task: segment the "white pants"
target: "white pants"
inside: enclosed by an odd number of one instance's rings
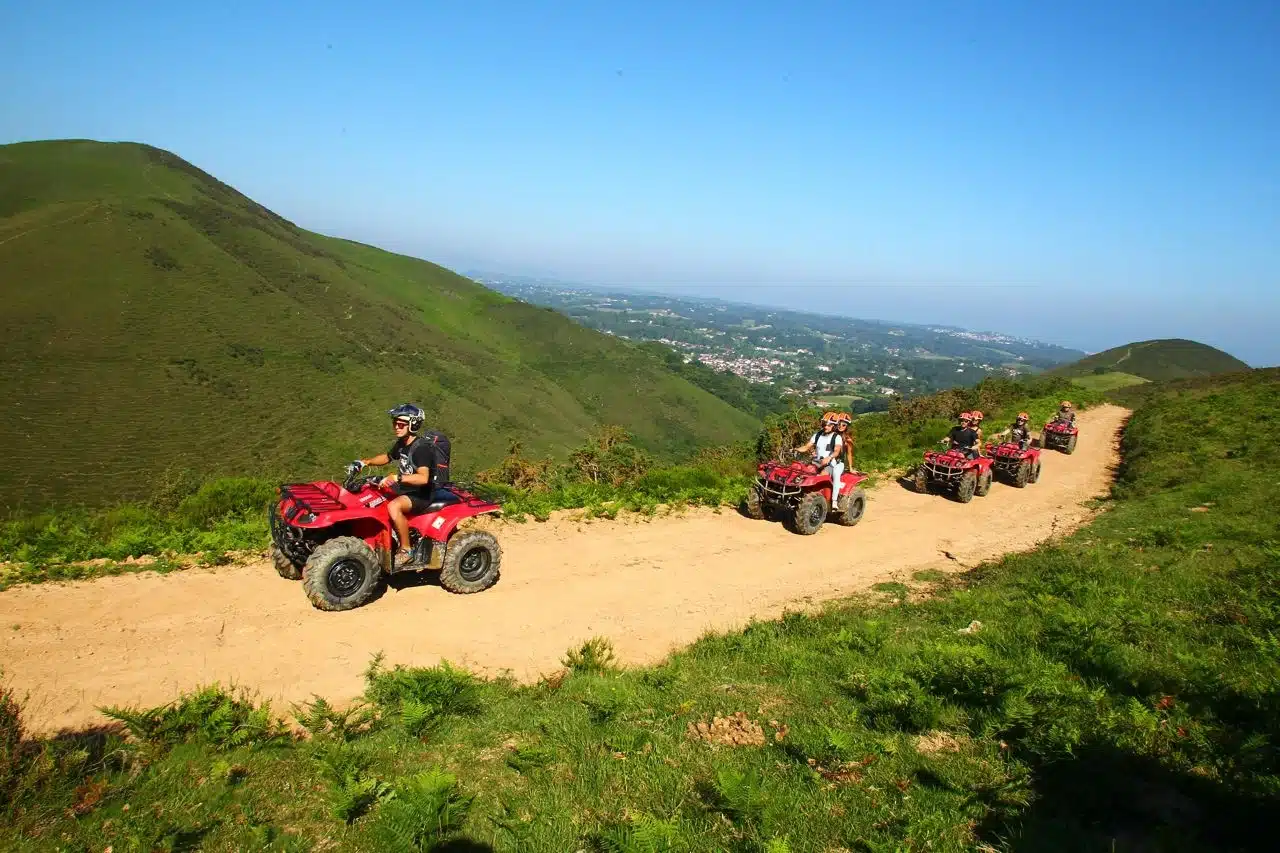
[[[841,487],[841,478],[845,468],[844,461],[833,461],[828,464],[827,469],[832,478],[832,508],[837,505],[839,495]]]

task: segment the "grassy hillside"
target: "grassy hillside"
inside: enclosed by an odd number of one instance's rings
[[[1055,368],[1047,372],[1056,375],[1074,377],[1113,372],[1127,373],[1150,381],[1203,377],[1251,369],[1248,364],[1218,349],[1198,342],[1181,339],[1159,339],[1132,343],[1089,356],[1071,364]]]
[[[431,412],[431,423],[454,437],[455,470],[475,470],[502,458],[512,437],[539,451],[564,454],[601,422],[621,424],[647,449],[669,459],[707,442],[748,437],[759,422],[672,373],[652,354],[582,327],[553,312],[507,298],[431,263],[304,231],[169,152],[137,144],[60,141],[0,146],[0,336],[0,442],[12,462],[0,472],[0,505],[24,510],[55,502],[101,503],[145,496],[186,468],[203,476],[250,473],[293,477],[333,471],[354,455],[371,455],[388,443],[387,407],[402,400],[418,401]],[[72,428],[81,431],[71,447],[61,447]]]
[[[1122,388],[1145,383],[1150,381],[1139,376],[1119,371],[1104,371],[1102,372],[1092,372],[1085,375],[1071,377],[1074,383],[1089,390],[1101,392],[1112,391]]]
[[[949,586],[934,572],[915,581],[943,584],[937,596],[908,596],[902,584],[883,585],[884,601],[843,603],[816,617],[795,614],[703,640],[657,667],[618,673],[602,641],[568,651],[564,669],[533,688],[475,679],[453,668],[369,667],[365,710],[340,713],[319,702],[298,710],[312,737],[294,742],[272,729],[263,710],[212,688],[153,711],[117,709],[131,736],[94,732],[48,740],[22,739],[17,700],[0,692],[0,828],[16,850],[164,848],[391,851],[832,851],[1257,851],[1274,849],[1274,815],[1280,804],[1280,524],[1269,508],[1280,461],[1253,427],[1280,418],[1280,371],[1271,370],[1158,388],[1134,415],[1123,440],[1124,460],[1108,511],[1077,535],[982,567]]]

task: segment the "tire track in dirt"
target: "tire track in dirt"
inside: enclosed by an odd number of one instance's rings
[[[101,722],[96,706],[114,704],[162,705],[184,690],[217,680],[253,688],[282,710],[317,693],[335,701],[353,697],[362,691],[361,673],[373,652],[385,651],[389,663],[433,665],[443,658],[492,675],[505,670],[524,680],[554,670],[565,649],[594,635],[608,636],[625,663],[652,663],[710,630],[725,630],[892,580],[908,580],[919,569],[959,570],[1008,552],[1023,550],[1086,522],[1093,512],[1083,504],[1107,490],[1118,461],[1118,435],[1128,411],[1107,405],[1081,413],[1081,440],[1075,454],[1046,453],[1040,482],[1020,490],[997,482],[987,496],[964,506],[942,496],[916,494],[894,480],[870,492],[866,517],[852,530],[829,523],[814,537],[796,536],[777,523],[751,521],[730,510],[693,510],[679,516],[647,520],[578,522],[564,516],[542,524],[501,524],[504,573],[497,587],[475,596],[452,596],[433,584],[392,590],[368,607],[342,614],[312,610],[298,583],[281,580],[268,563],[167,575],[141,574],[77,583],[18,587],[0,594],[0,657],[7,682],[29,698],[25,714],[37,732]]]

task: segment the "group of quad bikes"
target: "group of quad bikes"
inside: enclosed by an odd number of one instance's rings
[[[860,484],[869,476],[852,469],[841,474],[841,487],[836,506],[832,506],[832,482],[830,473],[811,461],[793,456],[788,462],[772,461],[759,464],[756,482],[749,492],[743,507],[744,513],[754,519],[781,518],[793,532],[803,535],[814,535],[828,519],[844,526],[855,526],[865,513],[866,495]],[[959,449],[926,452],[914,475],[914,486],[921,494],[932,491],[949,492],[962,504],[988,494],[993,480],[998,478],[1018,488],[1037,483],[1041,474],[1041,450],[1060,449],[1067,454],[1074,453],[1079,430],[1074,423],[1053,419],[1043,427],[1039,447],[1012,442],[986,443],[985,452],[972,456]]]
[[[943,451],[926,451],[922,462],[917,466],[914,477],[914,488],[921,493],[936,491],[951,493],[960,503],[969,503],[974,496],[983,497],[989,493],[993,480],[998,478],[1019,489],[1039,481],[1041,470],[1041,452],[1047,449],[1060,449],[1068,455],[1074,452],[1079,432],[1073,418],[1069,421],[1052,418],[1042,429],[1039,447],[1009,441],[985,444],[985,452],[972,455],[956,447]],[[981,421],[981,412],[967,414],[976,416],[976,423]],[[1064,409],[1070,405],[1064,402]]]
[[[436,488],[425,511],[409,517],[411,561],[397,565],[392,556],[401,549],[387,506],[391,496],[380,485],[379,477],[359,477],[350,470],[344,482],[323,481],[281,485],[279,500],[270,511],[271,553],[276,571],[284,578],[301,582],[312,606],[325,611],[346,611],[376,600],[394,574],[436,570],[443,589],[456,594],[472,594],[491,588],[499,578],[502,549],[493,533],[467,525],[468,520],[500,512],[502,506],[452,482]],[[860,521],[866,509],[866,495],[861,485],[869,475],[855,470],[843,471],[837,505],[833,507],[830,471],[792,453],[790,460],[761,462],[743,508],[755,520],[780,516],[796,534],[813,535],[829,520],[850,528]],[[961,503],[987,494],[994,476],[1020,488],[1039,480],[1041,450],[1055,448],[1073,453],[1079,430],[1073,425],[1052,421],[1043,428],[1039,449],[1014,443],[986,444],[986,454],[971,458],[960,450],[928,451],[914,475],[918,491],[950,490]]]

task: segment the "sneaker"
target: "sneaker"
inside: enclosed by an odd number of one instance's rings
[[[395,555],[393,559],[393,567],[402,567],[411,564],[413,561],[413,556],[411,551],[407,550],[400,550]]]

